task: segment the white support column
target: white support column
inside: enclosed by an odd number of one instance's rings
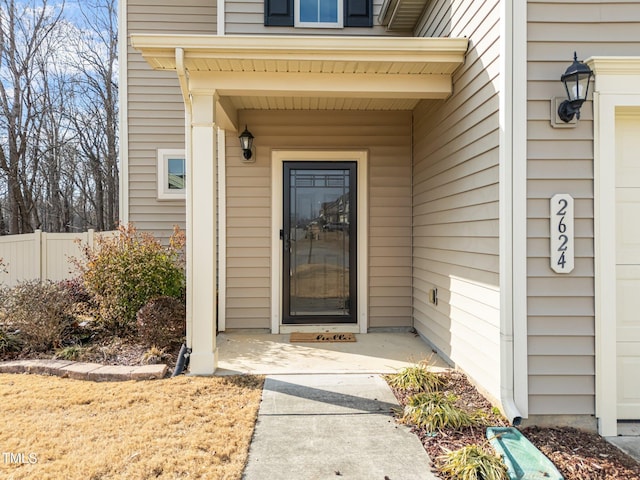
[[[188,126],[187,195],[187,336],[191,352],[189,372],[194,375],[212,375],[217,367],[217,351],[215,334],[216,316],[216,207],[217,141],[215,119],[215,103],[213,95],[193,95],[191,99],[192,109],[191,122]]]
[[[218,261],[218,305],[217,311],[218,331],[226,331],[226,230],[226,144],[226,132],[222,129],[217,129],[218,136],[217,153],[218,166],[217,164],[218,182],[218,253],[217,257]]]

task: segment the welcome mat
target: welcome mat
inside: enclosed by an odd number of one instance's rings
[[[290,335],[290,342],[307,343],[341,342],[356,342],[356,336],[352,333],[339,333],[331,332],[315,333],[293,332]]]

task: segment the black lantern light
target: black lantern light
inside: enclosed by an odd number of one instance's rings
[[[249,160],[252,156],[252,148],[254,137],[248,129],[245,124],[245,129],[239,137],[242,150],[243,150],[243,155],[246,160]]]
[[[568,123],[575,117],[580,119],[580,109],[587,97],[593,72],[587,65],[582,62],[577,60],[577,55],[574,51],[574,60],[571,66],[569,66],[561,78],[566,90],[568,100],[563,101],[558,108],[558,115],[562,121]]]

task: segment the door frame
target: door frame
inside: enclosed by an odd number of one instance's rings
[[[271,175],[272,192],[271,205],[271,312],[271,332],[275,334],[296,331],[334,331],[358,333],[366,333],[368,328],[368,160],[368,152],[364,150],[278,150],[272,150]],[[282,241],[279,236],[283,223],[283,164],[290,161],[341,162],[355,162],[357,166],[357,253],[357,322],[349,324],[282,325],[283,256]]]
[[[616,224],[615,216],[616,198],[615,189],[616,115],[622,110],[636,109],[640,107],[640,57],[591,57],[586,62],[595,73],[596,85],[594,92],[594,218],[595,342],[595,407],[599,434],[603,436],[617,436],[617,386],[616,283],[616,240],[614,235]]]

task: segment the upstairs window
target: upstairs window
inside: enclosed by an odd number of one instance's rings
[[[326,28],[343,28],[343,15],[339,14],[342,10],[343,0],[295,0],[295,27]]]
[[[264,25],[269,26],[280,26],[322,28],[363,27],[373,27],[372,0],[265,0],[264,9]]]

